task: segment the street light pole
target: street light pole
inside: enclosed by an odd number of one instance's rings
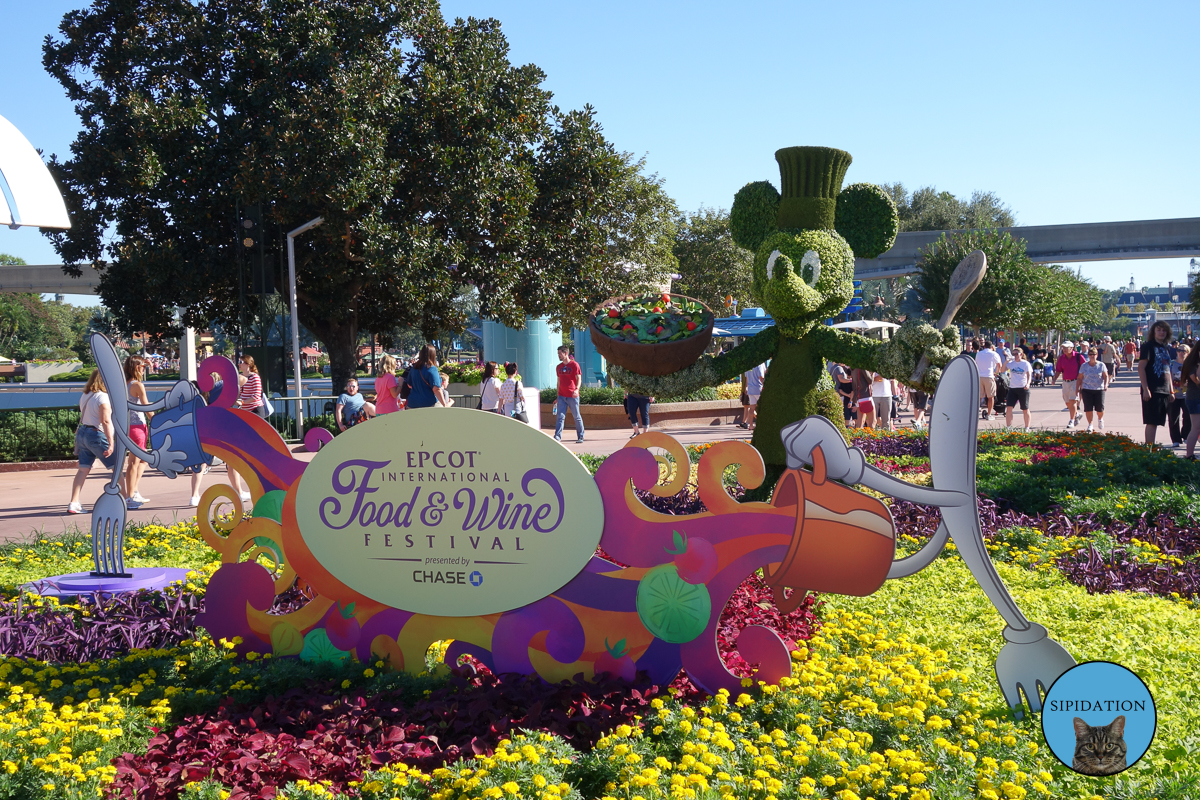
[[[301,361],[298,330],[298,305],[294,248],[294,240],[296,236],[323,223],[323,217],[317,217],[287,233],[287,250],[289,274],[289,294],[291,309],[291,328],[293,351],[294,395],[297,399],[296,421],[298,437],[303,438],[303,414]]]

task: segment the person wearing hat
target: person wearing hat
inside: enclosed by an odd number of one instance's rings
[[[1110,380],[1115,378],[1119,356],[1116,346],[1113,344],[1111,336],[1104,336],[1099,348],[1100,354],[1100,360],[1105,366],[1109,373]]]
[[[1078,421],[1082,416],[1082,412],[1078,410],[1078,397],[1076,385],[1080,366],[1087,360],[1075,351],[1074,343],[1070,340],[1063,342],[1061,353],[1056,361],[1054,377],[1062,376],[1063,380],[1061,387],[1062,395],[1067,407],[1068,415],[1067,429],[1075,428]]]

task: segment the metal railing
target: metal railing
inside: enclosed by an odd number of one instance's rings
[[[53,461],[74,459],[74,437],[81,416],[78,407],[57,407],[53,408],[19,408],[0,411],[0,462],[7,463],[31,461]]]
[[[336,396],[307,396],[300,398],[294,397],[270,397],[275,412],[268,420],[285,442],[296,443],[302,440],[302,435],[297,434],[295,424],[296,406],[302,399],[304,403],[303,416],[305,433],[313,427],[325,427],[337,435],[335,412]],[[465,394],[463,395],[450,395],[456,408],[475,409],[479,404],[480,394]]]
[[[22,407],[0,410],[0,463],[70,460],[74,459],[74,436],[80,420],[80,413],[77,407]],[[301,398],[291,397],[274,397],[270,400],[276,412],[267,420],[287,443],[297,443],[303,440],[296,430],[295,409]],[[327,427],[335,431],[334,408],[336,396],[305,396],[304,423],[305,431],[315,426]],[[451,395],[456,407],[474,409],[479,403],[479,394],[469,395]]]

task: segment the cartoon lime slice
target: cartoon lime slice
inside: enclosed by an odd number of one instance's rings
[[[695,639],[706,627],[711,614],[711,600],[707,587],[702,584],[689,584],[680,577],[675,564],[665,564],[650,570],[639,583],[636,598],[636,605],[639,616],[646,628],[657,637],[669,643],[684,643]]]

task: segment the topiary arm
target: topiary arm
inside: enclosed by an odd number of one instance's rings
[[[957,330],[952,325],[941,332],[925,322],[908,322],[895,331],[893,338],[887,342],[877,342],[858,335],[819,325],[809,335],[818,338],[820,353],[826,358],[852,367],[870,370],[925,392],[932,392],[941,376],[941,368],[960,352],[961,346]],[[923,354],[927,356],[931,365],[918,385],[912,382],[911,377]]]
[[[640,394],[667,397],[681,396],[703,387],[717,386],[772,358],[777,350],[779,343],[779,331],[773,326],[762,331],[731,350],[718,356],[704,356],[688,367],[675,373],[659,377],[650,377],[637,374],[613,364],[609,364],[609,373],[617,384],[626,390]]]

